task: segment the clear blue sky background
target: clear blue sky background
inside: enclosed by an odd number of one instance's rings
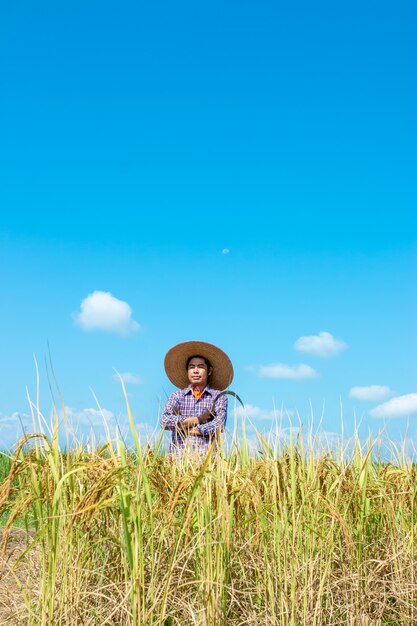
[[[42,411],[49,416],[51,404],[44,361],[49,346],[64,400],[83,431],[89,423],[85,409],[96,407],[91,386],[105,410],[124,421],[124,400],[112,368],[140,377],[141,384],[126,384],[137,423],[156,425],[160,403],[173,389],[162,370],[165,351],[175,343],[194,337],[217,343],[230,355],[236,370],[232,387],[242,396],[259,428],[269,428],[272,406],[285,409],[284,428],[289,416],[321,415],[324,401],[323,429],[339,433],[341,401],[347,430],[352,429],[355,414],[373,434],[386,424],[391,436],[401,438],[410,417],[410,434],[417,440],[417,386],[416,293],[417,245],[416,7],[412,2],[116,2],[17,2],[2,6],[0,20],[1,97],[0,102],[0,283],[1,287],[0,446],[15,440],[19,413],[27,423],[26,385],[34,397],[36,381],[33,353],[39,361]],[[74,320],[83,300],[99,290],[129,304],[141,330],[124,334],[84,328]],[[296,350],[294,344],[301,336],[317,336],[323,330],[348,346],[331,358]],[[315,370],[317,377],[293,379],[263,376],[261,367],[279,363],[293,368],[304,363]],[[369,400],[351,397],[353,387],[386,386],[384,398]]]

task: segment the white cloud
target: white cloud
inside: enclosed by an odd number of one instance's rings
[[[121,438],[129,445],[134,444],[127,414],[116,415],[111,411],[105,408],[76,408],[65,406],[65,410],[59,409],[58,414],[58,434],[60,445],[65,448],[69,439],[69,445],[101,446],[110,439]],[[38,415],[34,406],[35,414],[35,425],[33,425],[32,416],[26,413],[15,412],[8,415],[0,413],[0,449],[6,450],[15,448],[16,442],[20,440],[24,434],[45,432],[46,436],[50,437],[55,424],[55,417],[53,411],[47,416]],[[135,427],[140,439],[144,442],[160,435],[159,425],[136,422]]]
[[[392,418],[408,416],[413,413],[417,413],[417,393],[412,393],[392,398],[384,403],[379,405],[370,411],[370,416],[378,418]]]
[[[374,385],[369,386],[355,386],[350,389],[349,395],[350,397],[362,400],[379,401],[384,399],[393,394],[391,390],[388,386]]]
[[[103,422],[108,422],[114,419],[114,414],[110,411],[104,408],[103,409],[91,408],[77,409],[65,406],[65,415],[68,421],[69,421],[74,425],[98,426],[103,424]]]
[[[239,406],[234,407],[234,416],[238,418],[247,418],[251,420],[267,421],[272,420],[279,419],[283,417],[288,417],[292,415],[294,411],[288,411],[284,409],[267,410],[260,407],[249,404],[245,404],[245,407]]]
[[[86,331],[98,330],[126,335],[138,331],[141,327],[136,321],[132,319],[132,310],[128,303],[114,297],[110,292],[99,291],[95,291],[83,299],[80,305],[80,311],[73,316],[76,324]]]
[[[222,250],[222,255],[225,255],[230,253],[230,249],[226,248],[225,248],[223,249]]]
[[[76,409],[71,407],[65,406],[65,417],[68,424],[75,426],[80,425],[95,426],[102,425],[104,420],[109,421],[114,420],[114,414],[110,411],[104,408],[101,410],[94,408]],[[12,429],[21,433],[23,428],[24,432],[33,432],[34,426],[32,416],[26,413],[15,412],[8,416],[0,414],[0,428]],[[47,429],[53,425],[54,417],[53,413],[44,420],[40,418],[35,409],[35,430]],[[64,416],[64,412],[61,408],[58,412],[61,421]]]
[[[263,410],[259,407],[246,403],[244,407],[240,406],[236,406],[234,409],[234,415],[237,417],[246,417],[250,419],[257,418],[263,413]]]
[[[347,344],[341,340],[335,339],[331,333],[322,330],[317,336],[302,336],[294,343],[294,348],[299,351],[308,353],[316,356],[327,357],[335,356],[347,348]]]
[[[284,428],[274,423],[271,428],[267,428],[247,425],[245,432],[246,442],[251,454],[255,454],[263,449],[263,441],[271,448],[273,454],[279,454],[282,450],[284,445],[297,444],[302,438],[303,442],[303,448],[306,452],[311,451],[316,458],[327,454],[331,451],[336,451],[342,448],[347,454],[352,448],[352,442],[348,440],[343,441],[341,435],[335,432],[327,431],[322,431],[311,433],[302,429],[298,426],[293,425]],[[242,446],[243,436],[241,429],[235,433],[236,437],[234,440],[238,446]]]
[[[15,424],[19,424],[22,416],[19,412],[14,412],[10,415],[5,415],[1,413],[0,414],[0,426],[3,425],[3,426],[11,424],[13,425]],[[25,414],[24,415],[25,417],[29,417]]]
[[[124,383],[127,384],[139,385],[143,384],[143,380],[140,376],[133,373],[127,372],[123,373],[116,373],[113,375],[113,379],[119,382],[120,382],[120,377],[121,377]]]
[[[299,380],[310,378],[314,378],[318,376],[318,372],[308,365],[306,364],[300,364],[292,366],[280,363],[256,367],[258,376],[264,378],[273,378]]]
[[[33,433],[34,429],[31,415],[15,411],[9,415],[0,414],[0,449],[8,449],[13,447],[16,443],[16,442],[22,438],[24,434]]]

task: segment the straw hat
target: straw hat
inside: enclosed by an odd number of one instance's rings
[[[168,351],[165,357],[164,364],[165,370],[170,381],[177,387],[183,389],[189,385],[188,376],[186,366],[188,359],[194,356],[200,356],[208,359],[213,369],[211,376],[209,378],[209,384],[213,389],[224,390],[229,386],[233,379],[233,369],[232,364],[228,356],[219,348],[207,342],[193,340],[177,344]]]

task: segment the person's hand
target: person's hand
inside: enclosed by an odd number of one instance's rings
[[[198,429],[194,427],[195,428],[189,429],[187,433],[188,435],[201,436],[201,437],[203,436]]]
[[[214,418],[214,416],[208,411],[207,411],[203,413],[198,417],[198,423],[201,424],[205,424],[213,420]]]
[[[189,429],[195,427],[198,423],[198,418],[193,416],[185,418],[177,424],[177,427],[181,429]]]

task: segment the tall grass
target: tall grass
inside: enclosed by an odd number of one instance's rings
[[[393,448],[393,462],[382,462],[375,458],[371,442],[364,450],[358,443],[349,458],[341,450],[316,453],[307,436],[273,449],[259,436],[259,455],[250,454],[246,444],[199,459],[172,460],[158,445],[143,447],[135,435],[135,448],[129,449],[119,441],[89,451],[74,444],[70,452],[61,450],[55,429],[47,436],[40,434],[20,443],[0,491],[0,512],[9,514],[2,533],[4,559],[0,584],[0,623],[54,626],[118,625],[147,626],[239,626],[243,625],[328,626],[388,625],[407,626],[417,625],[416,500],[417,467]],[[27,531],[11,555],[10,545],[17,520],[23,521]]]

